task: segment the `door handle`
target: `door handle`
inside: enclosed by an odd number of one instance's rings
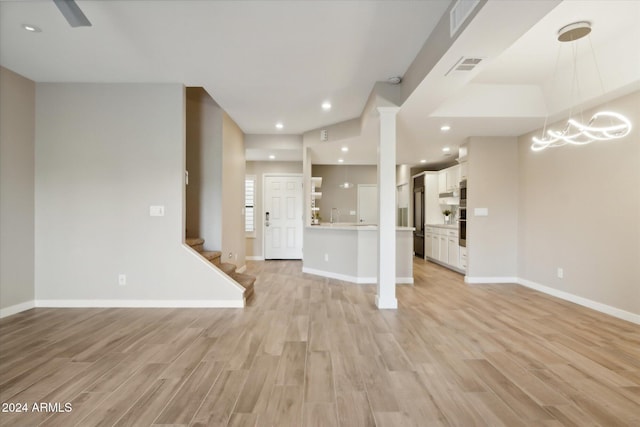
[[[266,212],[265,215],[265,226],[268,227],[269,227],[270,223],[269,222],[269,212]]]

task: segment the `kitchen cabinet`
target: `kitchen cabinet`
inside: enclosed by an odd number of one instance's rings
[[[459,188],[460,176],[460,166],[456,165],[449,168],[442,170],[438,172],[438,185],[439,193],[446,193],[455,191]]]
[[[425,227],[424,242],[424,256],[425,258],[432,257],[432,253],[433,241],[432,243],[433,235],[433,228],[431,227]]]
[[[467,248],[465,247],[460,247],[459,250],[459,263],[458,267],[462,270],[466,271],[467,265]]]
[[[448,264],[449,263],[447,243],[447,236],[440,233],[439,238],[439,255],[437,259],[439,261],[443,263]]]
[[[460,272],[464,272],[466,268],[466,248],[459,246],[459,238],[458,229],[450,226],[433,224],[425,227],[425,258],[436,262],[444,266]],[[464,259],[461,258],[463,252],[464,254]]]
[[[460,248],[457,235],[456,237],[447,236],[448,263],[454,267],[459,267],[459,248]]]

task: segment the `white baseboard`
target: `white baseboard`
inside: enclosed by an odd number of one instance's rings
[[[464,281],[469,284],[497,284],[512,283],[521,285],[558,298],[571,302],[617,318],[631,322],[636,324],[640,324],[640,314],[633,313],[595,301],[566,292],[525,279],[517,277],[473,277],[465,276]]]
[[[35,300],[35,307],[52,308],[240,308],[244,307],[244,299],[236,300],[114,300],[110,299],[108,300]]]
[[[263,256],[246,256],[245,259],[251,261],[263,261],[265,260]]]
[[[319,276],[350,282],[358,284],[377,284],[377,277],[359,277],[330,272],[315,269],[306,267],[302,267],[302,272]],[[396,277],[396,284],[413,284],[414,282],[413,277]]]
[[[514,283],[519,283],[517,277],[475,277],[465,276],[464,279],[465,283],[472,284],[490,284],[497,283],[495,284]]]
[[[640,314],[636,314],[582,297],[534,282],[526,279],[518,278],[518,283],[521,285],[541,292],[564,300],[572,302],[577,304],[611,316],[637,324],[640,324]]]
[[[4,308],[0,309],[0,318],[4,318],[36,307],[34,300],[29,301],[14,305]]]

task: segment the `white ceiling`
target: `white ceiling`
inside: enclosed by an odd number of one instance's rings
[[[327,1],[304,0],[292,1],[173,1],[169,0],[77,1],[94,26],[87,28],[70,28],[51,0],[19,1],[0,0],[0,64],[37,82],[175,82],[204,87],[247,134],[298,134],[359,116],[375,83],[405,72],[451,2],[447,0]],[[551,82],[560,80],[568,65],[561,63],[554,79],[552,75],[559,44],[554,38],[558,28],[580,19],[593,22],[592,38],[605,84],[604,96],[598,85],[586,83],[583,93],[586,103],[596,103],[610,93],[622,94],[640,88],[640,1],[588,0],[490,0],[402,106],[398,119],[398,163],[416,164],[423,158],[433,165],[451,160],[442,156],[441,147],[450,146],[454,152],[467,136],[517,136],[540,127],[548,112],[556,116],[569,106],[562,86],[551,91]],[[370,120],[359,136],[327,144],[317,154],[318,163],[336,163],[339,156],[349,163],[376,163],[376,121]],[[445,77],[445,73],[462,56],[483,57],[482,64],[469,74]],[[266,155],[257,138],[250,148],[252,156]],[[21,24],[39,25],[43,33],[31,34],[22,29]],[[321,111],[320,103],[329,99],[334,106],[329,113]],[[443,123],[451,124],[452,130],[444,135],[439,129]],[[296,150],[287,144],[284,155],[296,157]],[[278,132],[273,125],[280,120],[286,127]],[[348,144],[351,150],[345,155],[339,149]]]
[[[403,104],[398,115],[398,141],[397,162],[414,165],[424,158],[427,166],[435,167],[452,162],[441,149],[448,146],[453,153],[469,136],[519,136],[542,127],[546,116],[557,118],[580,101],[587,106],[603,102],[614,94],[618,96],[640,89],[640,1],[580,1],[528,0],[508,1],[489,1],[418,87]],[[561,45],[556,39],[557,31],[565,25],[580,20],[591,21],[593,29],[591,38],[604,85],[604,91],[599,84],[587,39],[581,40],[578,62],[581,80],[581,97],[570,94],[571,51],[567,44]],[[358,153],[358,163],[376,163],[376,138],[370,138],[371,130],[363,129],[361,137],[347,141],[354,153]],[[446,76],[447,71],[463,56],[484,58],[481,64],[472,72]],[[334,163],[341,154],[339,142],[320,148],[314,148],[314,160],[320,163]],[[439,129],[444,124],[451,125],[451,130],[443,134]],[[559,66],[554,77],[555,63],[560,50]]]
[[[409,1],[261,1],[198,1],[178,0],[76,1],[93,25],[89,28],[70,28],[51,0],[33,1],[0,1],[0,64],[37,82],[179,82],[189,86],[202,86],[247,134],[277,133],[275,122],[282,121],[285,127],[280,133],[299,134],[310,129],[359,116],[375,82],[403,74],[448,6],[451,0]],[[26,23],[39,26],[43,33],[31,34],[21,28]],[[321,103],[328,99],[334,107],[328,113],[321,110]]]

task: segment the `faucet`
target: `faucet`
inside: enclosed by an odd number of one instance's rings
[[[330,223],[334,223],[334,210],[336,213],[336,222],[339,222],[339,216],[340,214],[338,208],[331,208],[330,221]]]

